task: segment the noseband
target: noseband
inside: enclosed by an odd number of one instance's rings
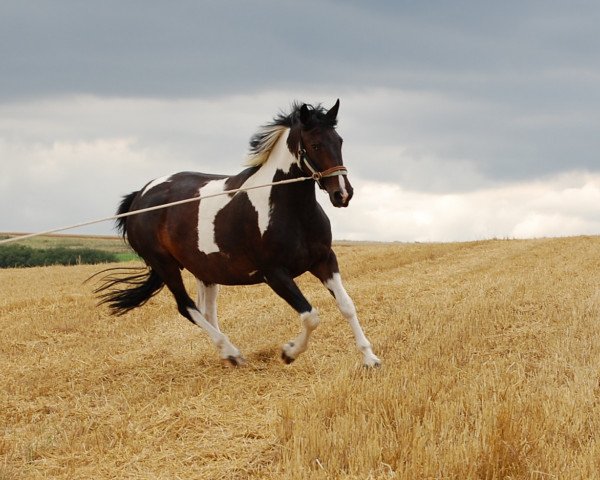
[[[302,145],[298,153],[300,161],[301,167],[304,166],[310,172],[310,176],[316,181],[321,189],[324,190],[325,188],[320,181],[324,178],[343,175],[347,175],[348,172],[345,166],[335,166],[322,171],[319,171],[314,165],[308,156],[306,149]]]

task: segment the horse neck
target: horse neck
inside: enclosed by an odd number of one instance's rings
[[[293,165],[298,165],[298,159],[290,151],[287,141],[290,130],[286,128],[279,136],[272,149],[265,163],[260,167],[270,172],[274,173],[278,170],[281,170],[284,174],[289,175],[293,169]]]
[[[263,178],[269,178],[273,181],[296,178],[302,177],[306,175],[300,167],[297,157],[291,153],[288,144],[288,139],[289,129],[282,133],[273,148],[267,160],[261,167]],[[285,185],[279,190],[278,199],[291,206],[301,205],[305,208],[316,203],[315,190],[314,182],[310,180]]]

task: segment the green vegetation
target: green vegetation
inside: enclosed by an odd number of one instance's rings
[[[0,246],[0,268],[29,267],[34,266],[91,264],[113,262],[125,262],[139,260],[139,258],[121,238],[116,236],[54,235],[47,235],[27,239],[14,243]],[[18,234],[2,233],[0,239],[15,237]]]
[[[127,252],[119,252],[114,254],[118,262],[126,262],[140,260],[140,258],[135,252],[131,251]]]
[[[105,251],[113,253],[122,253],[131,252],[131,248],[125,243],[121,237],[113,236],[79,235],[61,234],[56,234],[52,235],[47,235],[20,240],[17,244],[27,246],[38,249],[46,249],[59,247],[72,248],[86,248]],[[17,234],[7,233],[2,233],[0,236],[6,238],[18,236]]]
[[[116,254],[104,251],[86,248],[74,248],[58,247],[46,249],[38,249],[23,245],[5,245],[0,247],[0,268],[28,267],[54,265],[67,265],[92,264],[114,262],[119,261]]]

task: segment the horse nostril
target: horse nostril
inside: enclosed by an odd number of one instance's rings
[[[334,199],[338,202],[343,202],[343,196],[342,192],[338,190],[334,192]]]

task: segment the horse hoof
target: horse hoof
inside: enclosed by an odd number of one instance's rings
[[[379,368],[383,365],[380,359],[376,357],[373,358],[365,359],[364,364],[363,362],[364,367],[369,369],[374,368]]]
[[[226,359],[222,359],[225,361],[229,363],[229,365],[236,367],[240,367],[245,365],[246,363],[245,359],[243,357],[230,355]]]
[[[284,350],[281,354],[281,357],[285,364],[290,364],[295,361],[295,358],[290,357]]]

